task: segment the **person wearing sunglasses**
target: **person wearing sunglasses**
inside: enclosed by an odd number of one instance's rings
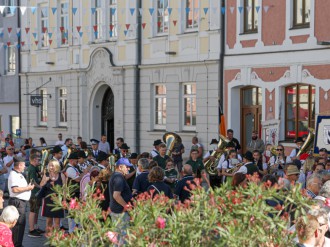
[[[276,155],[272,156],[269,161],[270,171],[270,173],[275,175],[278,177],[283,177],[284,175],[284,168],[287,163],[291,163],[292,161],[290,157],[289,156],[285,156],[284,150],[284,146],[282,145],[278,145],[276,149]]]

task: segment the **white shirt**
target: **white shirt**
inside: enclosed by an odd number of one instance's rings
[[[77,168],[73,167],[74,166],[69,166],[67,170],[66,171],[67,177],[71,178],[73,180],[77,179],[80,175],[80,174]]]
[[[62,156],[62,160],[63,162],[68,152],[68,147],[65,145],[64,144],[61,148],[63,153]]]
[[[291,152],[289,156],[292,158],[292,157],[296,157],[297,155],[297,153],[296,148],[300,149],[297,145]]]
[[[159,156],[159,152],[155,149],[154,148],[151,152],[151,154],[153,158],[157,156],[158,154]]]
[[[8,163],[12,161],[13,160],[13,156],[8,156],[7,154],[7,156],[3,158],[3,162],[5,167],[7,164]],[[13,168],[14,163],[11,163],[13,164],[9,167],[7,167],[7,171],[9,171],[5,174],[4,175],[7,180],[9,176],[9,175]]]
[[[254,162],[249,162],[240,167],[240,169],[234,174],[239,173],[247,174],[247,170],[248,171],[246,167],[247,164],[250,164]]]
[[[20,199],[25,201],[29,201],[31,196],[31,190],[18,193],[14,193],[12,190],[12,188],[17,187],[27,187],[28,185],[28,184],[26,180],[22,174],[13,169],[10,173],[8,179],[8,184],[9,196],[12,197]]]
[[[107,154],[111,153],[110,152],[110,146],[108,142],[103,143],[102,140],[100,143],[99,141],[98,150],[101,151],[102,151],[106,153]]]
[[[279,164],[277,163],[284,164],[291,163],[292,161],[290,157],[288,155],[284,161],[284,157],[283,156],[280,160],[279,157],[280,156],[272,156],[269,161],[270,165],[271,166],[272,166],[276,163]]]
[[[55,142],[55,146],[60,145],[60,146],[64,145],[64,141],[63,140],[61,141],[59,140]]]

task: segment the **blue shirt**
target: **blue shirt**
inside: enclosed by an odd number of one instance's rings
[[[149,172],[147,171],[145,171],[136,177],[133,183],[133,190],[137,190],[138,193],[142,193],[146,191],[151,184],[148,180],[148,176]]]
[[[121,192],[121,195],[124,201],[127,203],[131,200],[132,196],[132,193],[128,184],[125,178],[122,173],[116,172],[111,176],[109,183],[110,206],[111,211],[114,213],[122,213],[124,208],[123,207],[123,206],[118,203],[117,202],[113,197],[113,192],[117,191]]]
[[[193,180],[194,180],[194,177],[189,175],[185,175],[177,184],[175,190],[175,195],[177,195],[182,203],[184,203],[185,200],[190,198],[191,194],[189,191],[185,190],[185,186],[188,188],[186,189],[190,189],[189,186],[188,181],[191,181],[191,183],[195,184]]]
[[[163,182],[155,182],[153,183],[148,188],[148,192],[151,192],[149,191],[154,190],[153,196],[154,196],[163,192],[165,196],[169,197],[171,200],[173,197],[173,195],[171,190],[169,186]]]

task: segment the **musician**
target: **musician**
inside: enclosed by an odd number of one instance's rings
[[[98,157],[96,159],[98,163],[97,167],[99,168],[99,172],[100,171],[107,168],[109,165],[109,155],[101,151],[99,151]]]
[[[219,152],[223,152],[222,150],[218,149],[218,143],[217,139],[212,139],[210,143],[210,150],[205,154],[203,158],[203,162],[204,164],[209,160],[211,160],[211,162],[215,162],[215,157],[211,155],[214,151]],[[219,174],[221,174],[221,172],[214,176],[210,175],[210,183],[212,187],[212,188],[217,187],[219,187],[222,180],[222,179]]]
[[[222,170],[218,169],[218,176],[223,176],[222,179],[223,184],[225,181],[226,183],[227,177],[232,177],[234,176],[234,172],[230,173],[226,172],[229,170],[227,169],[232,169],[236,167],[236,165],[240,163],[239,159],[238,161],[237,151],[235,149],[231,149],[233,150],[230,150],[227,158],[222,164]]]
[[[90,140],[92,149],[92,154],[95,159],[97,159],[98,156],[100,151],[99,151],[98,147],[99,141],[95,139],[92,139]]]
[[[106,135],[102,135],[101,138],[101,142],[99,142],[98,149],[99,150],[105,152],[107,154],[111,153],[110,152],[110,146],[108,142],[107,143],[107,139]]]
[[[322,157],[325,161],[325,163],[329,160],[328,155],[328,150],[325,148],[321,148],[319,151],[319,157]]]
[[[268,167],[267,163],[264,163],[262,157],[261,152],[260,154],[259,150],[254,150],[253,152],[253,156],[255,164],[258,166],[259,172],[260,177],[262,177],[267,174],[268,174]]]
[[[165,178],[165,183],[170,186],[170,187],[173,193],[174,191],[176,182],[178,179],[178,172],[175,168],[173,160],[170,158],[166,161]]]
[[[86,157],[85,151],[81,150],[80,149],[77,153],[78,159],[78,169],[82,172],[87,169],[89,165],[86,161],[87,155]]]
[[[199,151],[196,149],[192,149],[190,153],[191,159],[190,159],[185,163],[191,165],[192,169],[193,169],[193,173],[195,176],[196,177],[201,178],[201,174],[205,172],[205,168],[203,162],[201,158],[198,158],[199,154]]]
[[[298,137],[295,141],[296,145],[296,149],[295,147],[291,152],[289,156],[290,156],[291,160],[293,160],[297,158],[298,157],[296,157],[298,153],[302,146],[303,146],[304,142],[302,138],[303,137]]]
[[[127,182],[131,189],[132,189],[135,177],[136,177],[137,171],[137,157],[138,157],[137,153],[132,153],[129,158],[129,163],[133,164],[131,165],[133,166],[128,167],[128,174],[125,175]]]
[[[224,153],[222,154],[218,163],[217,169],[222,171],[222,163],[227,159],[228,155],[231,150],[235,150],[235,146],[236,147],[234,143],[233,142],[229,142],[226,146],[227,152],[222,151],[224,150],[219,150]],[[241,163],[242,159],[241,155],[237,154],[237,158]]]
[[[159,153],[160,154],[156,156],[152,159],[157,162],[160,167],[165,170],[166,166],[166,160],[170,158],[167,154],[166,156],[166,146],[163,142],[161,145],[160,143]]]
[[[65,143],[61,148],[63,152],[62,156],[62,160],[63,162],[66,156],[67,156],[68,150],[72,145],[73,143],[71,138],[67,138],[65,141]]]
[[[113,150],[113,154],[119,155],[120,153],[120,149],[121,147],[124,143],[124,139],[121,137],[120,137],[116,139],[116,142],[117,148]]]
[[[254,162],[254,160],[252,152],[248,151],[244,154],[243,159],[243,161],[244,165],[240,167],[240,169],[235,173],[240,173],[252,175],[259,172],[259,170],[257,166]]]
[[[63,152],[60,146],[55,146],[54,148],[53,146],[52,153],[52,160],[58,161],[61,167],[61,169],[62,171],[64,167],[63,166],[63,162],[61,161],[62,159]]]
[[[291,163],[292,162],[290,156],[286,157],[284,153],[284,146],[280,144],[279,144],[276,149],[276,153],[277,155],[272,156],[269,161],[271,172],[280,177],[283,177],[284,175],[284,168],[287,163]]]
[[[159,155],[160,144],[164,143],[159,139],[158,139],[156,140],[155,140],[153,144],[154,148],[151,152],[151,154],[153,158],[157,156],[158,155]]]
[[[234,137],[233,138],[234,132],[232,129],[228,129],[227,132],[227,139],[235,144],[235,149],[237,152],[238,153],[240,152],[241,148],[241,146],[238,140]]]
[[[182,161],[183,163],[182,155],[185,151],[185,149],[184,145],[180,142],[175,142],[172,153],[171,153],[174,164],[177,168],[179,172],[182,171]]]
[[[198,152],[198,158],[201,158],[202,160],[203,156],[203,146],[200,144],[197,136],[194,136],[192,139],[192,144],[193,144],[191,148],[191,150],[197,150]]]
[[[121,158],[126,158],[128,155],[130,147],[126,145],[128,144],[124,143],[121,145],[120,152],[120,154],[118,158],[118,159]]]
[[[91,166],[97,166],[98,164],[94,157],[93,158],[93,153],[89,150],[87,155],[87,159],[86,163]]]

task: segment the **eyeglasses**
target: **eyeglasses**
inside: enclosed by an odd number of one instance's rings
[[[276,149],[276,151],[283,151],[283,149]]]
[[[8,148],[10,149],[6,149],[9,150],[15,150],[12,148]]]

